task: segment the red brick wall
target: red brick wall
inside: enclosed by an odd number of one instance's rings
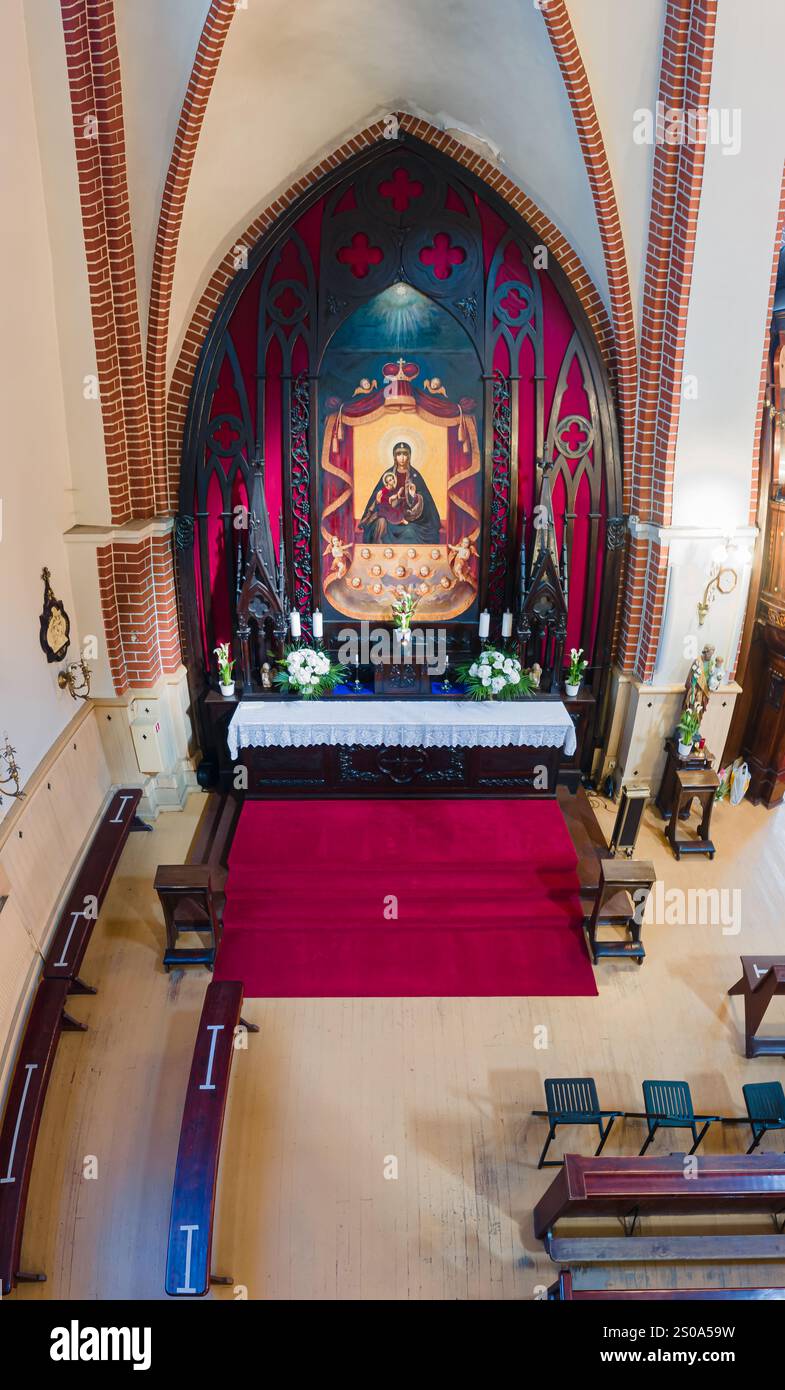
[[[564,0],[549,0],[541,11],[562,74],[572,110],[594,202],[607,273],[615,338],[616,377],[625,478],[629,478],[637,391],[637,356],[634,320],[623,236],[612,178],[589,81]]]
[[[141,338],[127,180],[121,78],[112,0],[60,0],[77,162],[77,171],[102,413],[111,519],[116,526],[154,516],[157,500],[165,507],[165,495],[156,500],[153,482],[152,449]],[[176,670],[180,662],[170,538],[157,536],[139,541],[120,535],[97,551],[98,580],[112,677],[117,694],[137,685],[149,687],[164,673]]]
[[[671,521],[675,457],[681,401],[685,338],[705,153],[703,141],[655,144],[649,231],[642,314],[640,381],[630,500],[631,510],[641,519],[668,527]],[[690,111],[709,105],[717,0],[667,0],[658,97],[666,110]],[[643,680],[652,679],[663,618],[667,548],[641,541],[629,548],[619,646],[620,664]]]
[[[212,0],[203,28],[181,111],[163,193],[155,246],[148,319],[146,375],[152,433],[152,453],[157,493],[161,509],[166,510],[168,494],[166,466],[166,362],[171,299],[178,242],[187,190],[205,111],[229,26],[236,9],[234,0]],[[170,504],[176,507],[176,496]]]

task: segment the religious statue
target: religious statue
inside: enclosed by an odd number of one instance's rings
[[[702,650],[700,658],[696,658],[690,668],[685,687],[684,709],[692,707],[698,710],[702,717],[708,705],[710,693],[718,688],[724,677],[723,658],[715,658],[715,647],[707,644]]]
[[[450,554],[449,563],[455,577],[460,582],[473,584],[473,576],[471,572],[471,556],[478,557],[478,551],[469,538],[464,535],[457,544],[448,544],[448,550]]]
[[[262,689],[266,690],[270,690],[273,688],[273,684],[270,664],[268,662],[264,662],[260,672]]]
[[[366,543],[405,542],[433,543],[439,541],[439,513],[430,491],[421,474],[411,467],[411,446],[405,442],[397,442],[393,448],[393,467],[382,474],[372,492],[359,523]]]
[[[328,545],[323,554],[332,556],[333,565],[332,574],[339,578],[343,578],[347,572],[348,566],[347,554],[351,549],[351,545],[342,543],[338,537],[332,534],[329,539]]]

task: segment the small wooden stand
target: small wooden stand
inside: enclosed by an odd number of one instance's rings
[[[714,771],[676,771],[670,822],[666,831],[666,836],[678,861],[682,854],[706,853],[713,860],[715,848],[709,836],[711,818],[715,794],[719,784],[719,778]],[[694,798],[698,799],[702,809],[702,814],[697,840],[679,840],[677,836],[679,818],[684,819],[682,812],[689,808]]]
[[[643,913],[656,877],[653,864],[647,861],[620,861],[604,858],[600,862],[600,876],[596,899],[591,915],[586,921],[589,945],[594,963],[601,957],[634,958],[641,964],[646,954],[641,939]],[[606,926],[626,929],[627,939],[597,940],[598,929]]]
[[[166,928],[166,947],[163,963],[167,973],[173,965],[204,964],[212,971],[221,936],[221,924],[216,908],[212,880],[215,870],[209,865],[164,865],[158,867],[154,883],[163,911]],[[184,932],[209,936],[209,944],[190,948],[177,948],[177,937]]]
[[[667,820],[671,816],[676,784],[676,772],[685,770],[694,771],[711,769],[713,762],[713,756],[706,747],[702,755],[691,753],[685,758],[678,754],[678,739],[671,737],[664,742],[667,756],[662,779],[655,803],[662,817]],[[683,807],[681,818],[687,819],[690,812],[690,806]]]
[[[762,957],[742,956],[741,961],[743,973],[741,979],[728,991],[729,995],[743,994],[745,1009],[745,1053],[747,1058],[758,1056],[785,1056],[785,1036],[771,1037],[758,1037],[757,1033],[772,998],[776,995],[785,995],[785,956]]]

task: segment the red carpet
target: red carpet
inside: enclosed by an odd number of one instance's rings
[[[597,988],[582,934],[575,851],[556,801],[486,800],[347,800],[324,801],[245,801],[230,854],[223,939],[214,978],[242,980],[249,997],[458,996],[595,995]],[[397,899],[397,919],[390,916],[390,897]]]

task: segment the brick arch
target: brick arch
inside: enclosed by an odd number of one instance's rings
[[[574,249],[551,220],[512,180],[473,150],[426,121],[407,113],[396,113],[399,129],[433,146],[469,170],[517,212],[540,237],[544,246],[557,260],[585,312],[612,380],[619,358],[611,322],[601,296]],[[195,370],[204,339],[225,293],[236,273],[235,252],[229,249],[211,275],[187,327],[169,389],[166,421],[169,501],[170,511],[177,507],[183,433]],[[299,196],[350,157],[389,136],[390,116],[357,133],[301,177],[259,214],[233,243],[254,244]]]
[[[554,52],[561,71],[570,103],[592,193],[605,260],[614,330],[615,370],[622,439],[625,508],[628,499],[637,393],[637,357],[635,327],[623,235],[615,192],[602,134],[587,74],[564,0],[548,0],[540,8]]]
[[[211,0],[198,45],[181,110],[162,197],[154,252],[149,305],[146,353],[146,380],[155,486],[160,509],[165,511],[167,494],[166,465],[166,365],[171,301],[177,250],[187,190],[206,108],[231,21],[237,9],[236,0]]]
[[[642,320],[641,382],[633,461],[631,511],[654,528],[670,526],[684,354],[696,232],[705,160],[705,144],[701,141],[672,144],[659,139],[655,149]],[[718,0],[667,0],[658,96],[663,109],[685,112],[707,107],[710,91]],[[669,553],[668,537],[641,533],[630,541],[619,645],[621,664],[645,682],[653,678],[665,606]]]

